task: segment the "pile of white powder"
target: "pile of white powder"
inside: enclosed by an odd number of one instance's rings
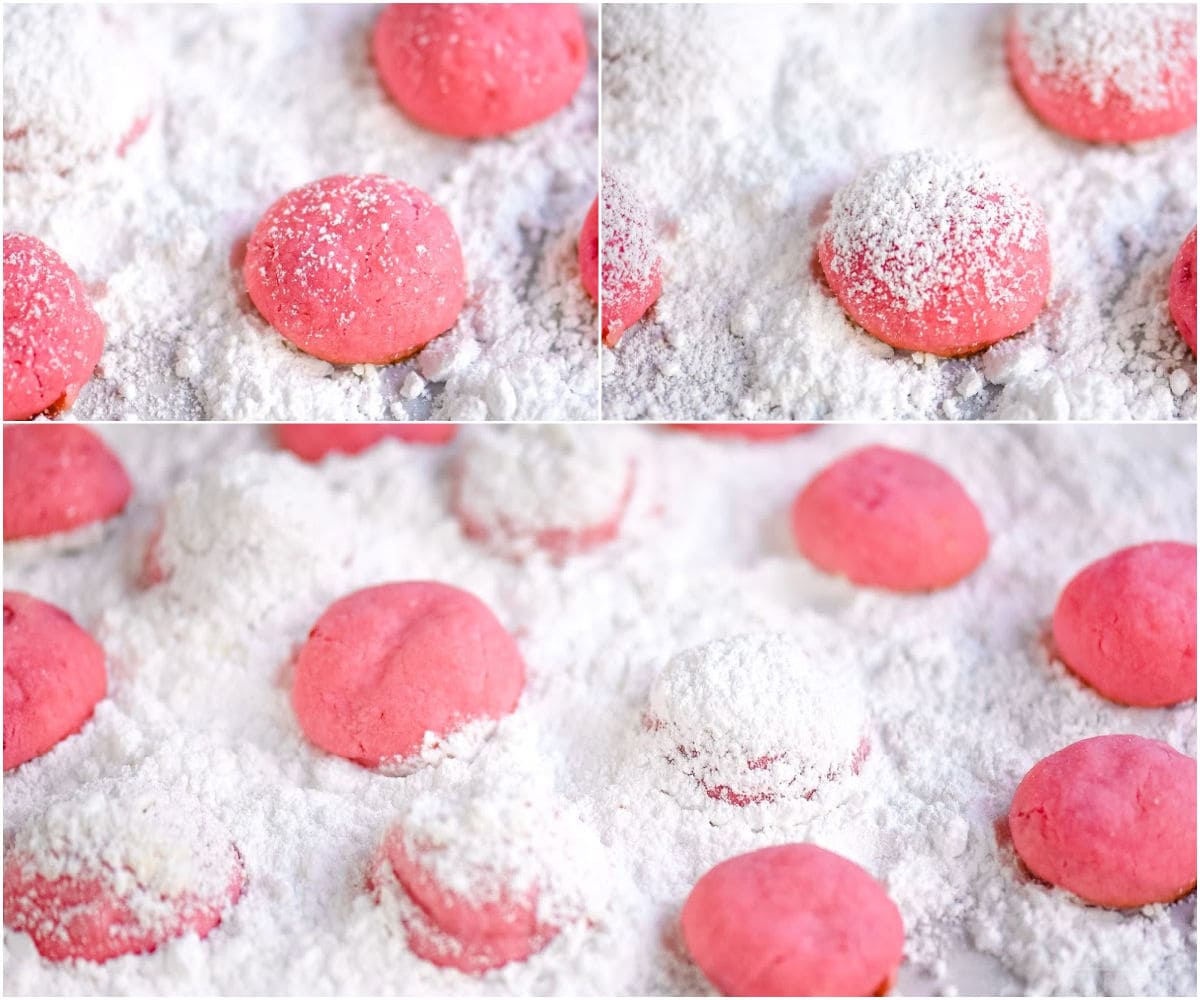
[[[131,508],[79,551],[6,545],[5,585],[63,605],[105,645],[111,690],[84,731],[4,777],[5,847],[52,802],[114,775],[173,791],[181,809],[204,809],[233,839],[247,869],[244,896],[208,939],[177,938],[150,954],[75,966],[41,961],[26,935],[4,932],[5,993],[640,994],[708,992],[679,939],[677,913],[696,879],[715,862],[757,846],[809,840],[848,856],[879,877],[902,912],[908,937],[897,992],[1191,994],[1195,991],[1195,899],[1126,913],[1093,908],[1023,877],[997,826],[1021,777],[1038,759],[1082,737],[1137,732],[1195,754],[1195,706],[1134,710],[1103,701],[1046,656],[1045,630],[1060,587],[1085,564],[1121,546],[1153,539],[1195,540],[1195,431],[1189,427],[837,426],[769,445],[713,440],[674,430],[631,429],[639,476],[619,540],[561,563],[539,554],[518,562],[465,538],[451,510],[451,472],[461,441],[441,449],[386,442],[370,452],[309,467],[276,450],[264,429],[104,427],[136,482]],[[404,777],[386,777],[317,750],[304,739],[289,702],[291,657],[327,604],[357,587],[401,579],[437,579],[475,592],[517,637],[529,671],[521,703],[472,757],[453,757]],[[680,652],[722,638],[769,631],[820,639],[810,666],[861,686],[870,754],[860,774],[825,808],[778,812],[668,793],[645,720],[655,679]],[[980,504],[993,540],[986,563],[959,586],[926,596],[863,590],[817,572],[793,551],[786,512],[797,491],[817,470],[853,448],[876,442],[915,450],[944,465]],[[543,952],[479,978],[434,967],[411,954],[394,908],[375,904],[363,881],[385,831],[407,816],[435,835],[448,874],[462,858],[464,886],[504,869],[519,886],[550,878],[576,914]],[[706,658],[714,683],[687,696],[708,711],[731,685],[720,664],[742,671],[737,714],[778,696],[779,679],[732,655]],[[514,843],[531,815],[559,816],[582,863],[561,863]],[[149,591],[136,587],[145,549],[171,496],[159,553],[171,576]],[[458,811],[463,841],[455,845],[444,815]]]
[[[28,232],[55,248],[92,289],[108,336],[98,375],[80,395],[73,412],[82,419],[574,419],[594,417],[598,406],[596,310],[580,284],[576,253],[578,232],[597,189],[597,87],[595,59],[571,104],[540,124],[499,139],[472,142],[439,136],[412,124],[387,97],[369,60],[369,37],[378,7],[284,5],[129,6],[119,10],[121,50],[96,34],[95,11],[51,6],[33,11],[32,21],[55,21],[51,33],[28,30],[29,12],[5,18],[6,130],[10,105],[19,93],[31,117],[60,116],[37,146],[13,145],[50,169],[5,172],[5,230]],[[264,211],[287,190],[335,173],[385,173],[422,189],[449,214],[462,244],[468,284],[467,304],[453,329],[407,362],[384,367],[331,365],[293,349],[261,319],[246,295],[240,269],[242,244]],[[62,175],[55,138],[74,135],[77,144],[120,127],[111,108],[141,108],[137,86],[149,88],[150,126],[121,159],[107,154]],[[592,7],[583,11],[594,51],[598,18]],[[137,65],[137,74],[110,70]]]
[[[1040,124],[1011,84],[1003,54],[1008,6],[899,5],[742,6],[604,5],[602,130],[604,166],[620,169],[655,215],[663,261],[663,293],[653,311],[604,357],[603,407],[610,418],[852,419],[929,418],[1194,419],[1196,367],[1168,314],[1167,283],[1172,261],[1196,220],[1196,131],[1129,146],[1094,146],[1070,140]],[[973,357],[949,360],[891,349],[852,324],[814,271],[813,252],[833,194],[882,157],[922,148],[964,152],[985,161],[1028,193],[1047,215],[1053,275],[1047,307],[1028,331]]]

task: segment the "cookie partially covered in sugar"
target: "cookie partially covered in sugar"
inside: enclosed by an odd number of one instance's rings
[[[618,171],[606,168],[602,173],[600,201],[600,245],[601,323],[604,343],[614,348],[627,331],[638,322],[658,299],[662,290],[662,263],[649,212],[630,180]],[[585,278],[585,287],[594,298],[596,292],[589,287]]]
[[[441,423],[355,424],[300,424],[291,423],[277,425],[275,432],[276,439],[281,446],[305,461],[318,462],[331,453],[355,455],[367,450],[384,440],[393,439],[404,442],[434,445],[444,444],[453,439],[458,429],[458,425]]]
[[[4,856],[4,921],[8,928],[29,934],[40,955],[51,961],[82,960],[96,962],[153,951],[172,939],[192,932],[207,937],[240,898],[246,880],[242,859],[227,830],[202,804],[177,788],[149,788],[130,779],[106,779],[50,805],[41,816],[18,829]]]
[[[1131,908],[1176,900],[1195,889],[1197,879],[1196,840],[1197,762],[1164,743],[1134,735],[1110,735],[1081,740],[1041,760],[1023,778],[1014,795],[1008,817],[1014,848],[1032,874],[1097,906]]]
[[[852,671],[823,643],[781,633],[766,632],[730,636],[676,654],[655,679],[643,717],[647,750],[657,765],[656,777],[681,804],[703,805],[709,799],[736,807],[783,804],[825,810],[839,803],[852,788],[869,750],[864,695]]]
[[[1029,4],[1018,7],[1011,19],[1007,40],[1008,61],[1016,88],[1034,113],[1049,126],[1069,136],[1091,142],[1124,143],[1170,135],[1196,125],[1196,21],[1194,9],[1186,5],[1138,4]]]
[[[896,348],[950,357],[970,354],[1027,329],[1044,307],[1051,276],[1049,244],[1043,212],[1025,193],[981,162],[961,154],[923,150],[890,157],[867,169],[834,196],[831,213],[819,236],[818,257],[828,284],[851,319],[870,334]]]
[[[1194,227],[1182,244],[1171,269],[1169,283],[1169,307],[1172,318],[1181,336],[1195,354],[1196,348],[1197,296],[1196,249],[1197,231]]]
[[[630,436],[618,429],[569,425],[490,427],[485,432],[464,433],[455,474],[453,507],[465,534],[510,557],[519,559],[540,550],[560,559],[596,548],[617,539],[634,489],[636,461]]]

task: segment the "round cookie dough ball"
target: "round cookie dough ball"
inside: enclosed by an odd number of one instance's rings
[[[639,321],[660,296],[662,288],[662,264],[649,214],[639,195],[619,172],[605,169],[602,174],[601,201],[602,248],[601,253],[601,313],[603,341],[608,347],[615,347],[627,330]]]
[[[836,652],[782,633],[752,633],[712,641],[676,654],[653,682],[643,722],[654,759],[666,763],[659,773],[665,789],[683,804],[703,804],[706,798],[738,807],[778,803],[809,803],[824,809],[836,804],[848,792],[869,751],[864,697],[851,668],[839,669]]]
[[[1128,4],[1039,4],[1020,6],[1012,17],[1007,40],[1008,60],[1015,86],[1033,112],[1047,125],[1069,136],[1091,142],[1124,143],[1167,135],[1193,127],[1196,121],[1196,60],[1195,11],[1185,5]]]
[[[819,239],[818,256],[828,284],[851,319],[876,338],[897,348],[950,357],[970,354],[1027,329],[1042,309],[1051,283],[1050,250],[1043,213],[1021,190],[993,173],[987,165],[965,156],[924,150],[891,157],[867,169],[836,195]]]
[[[1169,283],[1169,307],[1172,318],[1183,339],[1195,353],[1196,350],[1197,296],[1196,254],[1197,231],[1194,227],[1184,241],[1172,266]]]
[[[525,666],[516,642],[482,601],[467,592],[437,582],[404,582],[366,588],[334,602],[316,622],[297,658],[292,702],[305,736],[322,749],[367,767],[402,773],[419,766],[418,756],[429,738],[436,745],[475,723],[492,722],[514,711],[525,683]]]
[[[65,174],[102,158],[123,155],[149,124],[153,84],[146,68],[150,61],[137,47],[134,33],[113,8],[90,5],[43,5],[21,4],[6,8],[3,99],[4,171]]]
[[[4,420],[25,420],[46,412],[53,415],[70,408],[96,368],[105,344],[105,326],[92,306],[83,283],[60,256],[35,237],[12,232],[3,237],[4,341]]]
[[[587,59],[587,44],[579,11],[570,4],[429,4],[390,4],[379,17],[374,30],[372,45],[374,62],[385,89],[408,117],[434,132],[465,138],[481,138],[501,135],[543,120],[567,105],[583,80]]]
[[[385,439],[396,439],[404,442],[434,445],[445,444],[454,438],[458,428],[455,424],[432,423],[398,424],[282,424],[276,426],[276,435],[279,445],[306,461],[318,462],[330,453],[355,455],[367,450]]]
[[[169,940],[192,932],[206,938],[239,899],[245,880],[242,860],[226,829],[198,802],[176,788],[142,787],[131,779],[111,779],[85,787],[70,798],[52,804],[38,820],[18,830],[11,848],[6,850],[4,873],[4,919],[7,927],[29,934],[42,958],[52,961],[82,960],[101,963],[120,956],[151,952]]]
[[[598,196],[593,202],[584,220],[578,242],[578,261],[583,287],[593,301],[599,300],[600,260],[598,217],[599,200]]]
[[[701,877],[688,897],[681,914],[681,926],[688,951],[710,982],[728,996],[879,996],[886,993],[903,956],[904,930],[900,912],[877,881],[855,863],[814,845],[791,843],[757,850],[725,860]]]
[[[1165,706],[1196,699],[1197,546],[1173,542],[1156,542],[1125,548],[1087,566],[1068,583],[1061,594],[1052,619],[1055,648],[1070,670],[1108,699],[1133,706]]]
[[[1096,905],[1114,908],[1131,908],[1172,901],[1190,893],[1197,883],[1196,850],[1197,762],[1159,741],[1131,735],[1109,735],[1082,740],[1039,761],[1017,786],[1008,817],[1015,850],[1033,875]]]
[[[561,425],[490,427],[464,434],[455,477],[453,507],[466,536],[484,542],[506,557],[521,559],[540,549],[558,560],[594,549],[617,539],[634,487],[636,463],[629,436],[616,429]]]
[[[334,364],[388,364],[405,358],[454,325],[465,299],[464,267],[459,241],[448,216],[421,191],[383,175],[340,175],[324,178],[288,192],[268,209],[249,237],[243,272],[251,300],[269,324],[300,350]]]
[[[5,772],[45,753],[66,737],[79,731],[92,715],[96,704],[106,696],[105,655],[99,644],[65,612],[55,606],[18,591],[4,591],[4,685],[3,764]]]
[[[852,583],[902,592],[934,590],[952,585],[975,570],[986,556],[990,540],[982,516],[971,498],[947,471],[917,454],[881,446],[871,446],[855,451],[830,465],[809,482],[799,494],[792,508],[792,531],[799,551],[821,570],[848,578]]]
[[[50,536],[114,517],[125,508],[133,488],[119,459],[95,433],[81,426],[69,424],[38,424],[4,427],[3,516],[5,541]]]
[[[748,423],[703,423],[699,424],[677,424],[667,425],[673,428],[711,437],[740,439],[750,441],[774,441],[812,432],[818,428],[818,424]]]

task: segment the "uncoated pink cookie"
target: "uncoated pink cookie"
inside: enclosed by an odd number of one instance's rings
[[[271,326],[302,351],[335,364],[389,364],[410,355],[454,324],[465,300],[464,266],[459,241],[448,216],[421,191],[384,175],[341,175],[324,178],[288,192],[267,210],[249,238],[243,272],[252,302]]]
[[[389,423],[385,424],[281,424],[276,427],[276,437],[280,445],[305,461],[318,462],[330,453],[354,455],[369,449],[383,440],[394,439],[406,442],[434,445],[444,444],[452,440],[458,430],[457,425],[441,423]]]
[[[1196,253],[1197,231],[1194,227],[1182,244],[1171,269],[1169,284],[1169,307],[1172,318],[1184,340],[1192,350],[1196,352],[1197,292]]]

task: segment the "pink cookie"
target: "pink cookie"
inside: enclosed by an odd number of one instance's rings
[[[1188,6],[1138,4],[1022,5],[1013,16],[1008,33],[1007,53],[1014,84],[1033,112],[1047,125],[1071,137],[1093,142],[1125,143],[1172,134],[1193,127],[1196,121],[1195,11]]]
[[[176,789],[154,792],[123,786],[119,780],[82,790],[78,798],[52,804],[38,821],[18,831],[4,861],[4,916],[7,927],[29,934],[41,956],[51,961],[82,960],[101,963],[120,956],[150,952],[171,939],[190,933],[206,937],[240,896],[245,882],[241,857],[226,831],[198,803]]]
[[[404,582],[362,589],[333,603],[318,620],[297,658],[292,700],[300,724],[308,738],[318,747],[367,767],[401,768],[421,751],[428,733],[440,741],[476,721],[497,719],[514,711],[524,686],[525,667],[517,644],[484,603],[465,591],[435,582]]]
[[[301,350],[334,364],[388,364],[408,356],[454,325],[466,297],[463,261],[458,239],[448,216],[421,191],[383,175],[340,175],[321,179],[287,193],[268,209],[249,238],[243,272],[251,300],[269,324]]]
[[[687,949],[710,982],[722,993],[733,996],[878,996],[886,994],[903,957],[904,929],[898,909],[875,879],[853,862],[814,845],[791,843],[757,850],[725,860],[701,877],[688,897],[681,913],[681,925]]]
[[[1014,848],[1033,875],[1096,905],[1113,908],[1131,908],[1172,901],[1190,893],[1197,883],[1196,848],[1197,762],[1161,742],[1132,735],[1109,735],[1082,740],[1039,761],[1022,780],[1014,795],[1008,819]]]
[[[4,687],[3,764],[5,772],[45,753],[64,738],[79,731],[91,717],[95,706],[106,694],[105,655],[100,646],[61,609],[20,592],[6,591],[4,595]]]
[[[71,407],[84,384],[90,379],[102,353],[105,337],[104,325],[92,306],[83,283],[59,255],[34,237],[12,232],[3,238],[4,338],[4,420],[25,420],[43,413],[56,414]]]
[[[597,196],[588,212],[582,226],[578,242],[578,262],[582,283],[586,292],[593,301],[598,300],[600,256],[599,244],[598,215],[599,198]]]
[[[580,16],[574,5],[562,4],[391,4],[379,17],[373,35],[373,59],[385,89],[407,115],[424,127],[443,134],[468,138],[498,136],[538,122],[567,105],[583,80],[587,59],[587,45]]]
[[[753,423],[703,423],[699,424],[672,424],[668,426],[674,429],[686,431],[712,437],[742,439],[752,441],[772,441],[808,433],[817,429],[819,425],[815,424]]]
[[[601,305],[603,338],[608,347],[615,347],[627,330],[636,323],[659,298],[662,288],[661,260],[648,212],[637,194],[619,173],[607,170],[602,173],[602,262],[601,271],[602,301]]]
[[[1196,254],[1197,231],[1195,227],[1185,239],[1172,266],[1169,284],[1169,305],[1171,316],[1184,340],[1192,350],[1196,352],[1197,292]]]
[[[398,424],[280,424],[275,430],[278,443],[305,461],[318,462],[330,453],[355,455],[369,449],[381,441],[391,438],[406,442],[435,445],[448,443],[459,430],[455,424],[429,423]]]
[[[1072,671],[1107,698],[1127,705],[1154,707],[1171,705],[1196,699],[1197,546],[1173,542],[1157,542],[1125,548],[1086,567],[1065,586],[1054,613],[1053,632],[1057,652]]]
[[[64,423],[4,427],[3,518],[5,540],[42,537],[64,532],[113,517],[123,510],[133,490],[120,460],[95,433],[83,427]]]
[[[1042,212],[1020,189],[993,174],[986,165],[961,155],[919,151],[891,157],[868,169],[835,195],[830,216],[821,233],[817,254],[827,282],[850,318],[873,336],[897,348],[950,357],[971,354],[1028,328],[1045,304],[1051,273],[1048,237]]]
[[[851,453],[824,469],[799,493],[792,510],[793,533],[800,552],[823,571],[845,576],[856,584],[898,591],[927,591],[949,586],[971,573],[985,558],[989,543],[987,530],[978,508],[954,478],[937,465],[913,453],[873,445]]]

